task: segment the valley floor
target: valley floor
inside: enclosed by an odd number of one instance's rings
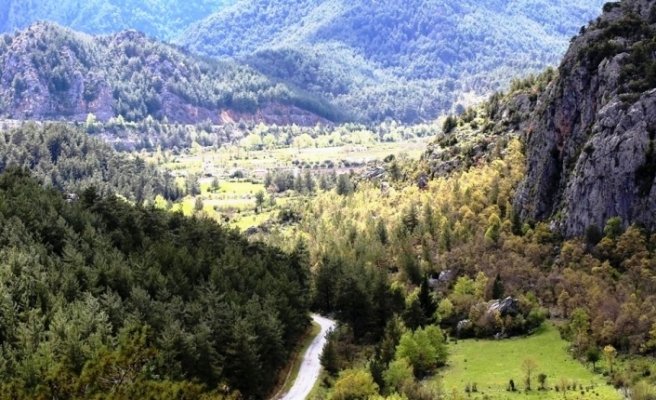
[[[477,391],[466,398],[503,400],[508,399],[584,399],[617,400],[622,397],[615,389],[606,383],[602,377],[572,358],[567,351],[568,343],[560,338],[559,332],[553,324],[545,323],[538,332],[528,337],[505,340],[464,340],[449,344],[449,366],[441,372],[444,388],[448,393],[458,392],[465,396],[467,386],[476,384]],[[533,359],[537,366],[532,374],[532,391],[526,391],[524,382],[526,374],[522,366],[526,359]],[[547,376],[545,390],[539,390],[538,375],[542,373]],[[511,392],[507,390],[510,379],[514,380],[517,391]],[[576,390],[562,390],[563,385]]]
[[[217,149],[211,148],[202,148],[180,155],[166,157],[166,161],[154,154],[149,155],[147,159],[165,170],[173,171],[178,177],[177,182],[180,188],[184,188],[186,175],[199,175],[200,195],[189,195],[170,206],[172,211],[180,211],[189,216],[193,215],[198,201],[202,201],[202,210],[207,216],[227,223],[232,227],[243,231],[249,228],[260,226],[276,215],[280,207],[296,200],[301,200],[308,197],[292,191],[275,195],[275,205],[271,205],[270,195],[262,182],[267,171],[300,171],[299,166],[303,166],[314,175],[317,180],[320,174],[329,174],[333,169],[320,167],[320,163],[331,163],[337,166],[334,170],[337,174],[347,173],[351,170],[362,173],[370,162],[379,162],[389,155],[418,160],[432,137],[426,137],[389,143],[374,142],[360,146],[347,145],[325,148],[306,148],[300,149],[290,148],[250,151],[234,146],[228,146]],[[261,212],[254,212],[256,194],[261,191],[267,193],[267,200]],[[237,170],[245,173],[245,178],[235,179],[230,177],[230,173]],[[158,207],[165,209],[168,205],[161,197],[155,202]],[[219,181],[219,189],[213,189],[211,185],[215,179]],[[344,167],[343,162],[350,166]]]

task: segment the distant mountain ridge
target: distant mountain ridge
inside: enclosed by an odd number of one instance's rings
[[[140,121],[149,117],[182,123],[195,123],[209,121],[216,123],[246,121],[288,124],[313,125],[324,120],[337,118],[335,110],[326,103],[289,86],[269,79],[251,68],[228,61],[201,60],[169,45],[155,41],[136,31],[126,31],[112,35],[95,37],[75,32],[50,23],[38,23],[25,30],[0,38],[0,118],[47,120],[85,120],[88,114],[94,114],[100,121],[119,116],[129,121]]]
[[[197,23],[178,39],[179,43],[192,52],[215,57],[237,57],[269,76],[286,80],[331,100],[341,108],[353,110],[354,117],[367,121],[389,118],[410,122],[434,118],[446,111],[456,109],[457,103],[467,103],[467,97],[478,97],[503,87],[513,77],[543,70],[545,66],[557,63],[566,48],[569,38],[598,13],[604,1],[488,0],[473,1],[413,0],[401,2],[389,0],[302,0],[293,2],[278,0],[242,0]]]
[[[0,4],[0,33],[23,29],[38,21],[47,20],[90,34],[111,33],[126,29],[136,29],[158,39],[169,39],[179,34],[191,24],[204,18],[208,15],[235,1],[236,0],[190,0],[186,1],[169,0],[3,0]]]
[[[323,121],[377,122],[388,119],[409,123],[432,120],[447,112],[458,111],[506,85],[512,78],[541,71],[545,66],[557,63],[571,36],[596,15],[604,1],[490,0],[410,0],[403,2],[388,0],[217,0],[173,1],[96,0],[28,1],[9,0],[0,5],[0,31],[12,31],[44,18],[87,33],[113,33],[107,37],[80,40],[81,35],[67,35],[92,59],[92,64],[79,63],[75,52],[62,59],[60,54],[45,55],[44,50],[63,36],[52,30],[29,28],[18,32],[17,38],[35,34],[38,46],[26,39],[18,42],[32,46],[17,48],[6,39],[0,46],[0,72],[8,75],[2,83],[0,113],[2,117],[79,120],[89,111],[103,118],[119,115],[134,121],[150,116],[186,123],[209,119],[215,122],[246,120],[277,123],[313,124]],[[133,28],[157,38],[175,41],[191,53],[224,59],[221,63],[193,58],[178,49],[166,47],[138,34],[115,34],[115,30]],[[150,50],[147,55],[169,53],[182,64],[143,58],[143,51],[128,57],[106,47],[123,47],[128,41]],[[28,75],[21,70],[29,71],[36,60],[40,64]],[[92,86],[107,79],[107,85]],[[7,53],[15,53],[8,63]]]

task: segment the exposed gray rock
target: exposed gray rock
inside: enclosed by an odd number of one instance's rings
[[[244,233],[247,236],[252,236],[258,234],[260,231],[260,229],[254,226],[252,226],[245,230]]]
[[[519,311],[518,306],[517,300],[511,297],[506,297],[508,298],[502,299],[494,300],[489,303],[488,309],[488,313],[497,312],[502,316],[510,315],[512,316],[517,315]]]
[[[390,184],[387,182],[381,182],[380,187],[381,193],[384,195],[388,195],[390,191]]]
[[[418,188],[422,189],[423,190],[427,188],[428,186],[428,178],[424,175],[422,175],[418,180],[417,184]]]
[[[625,225],[637,223],[652,229],[656,228],[656,193],[654,187],[655,162],[653,144],[656,132],[656,93],[653,89],[628,97],[620,78],[634,43],[644,40],[645,36],[624,37],[609,33],[607,28],[631,15],[638,16],[647,22],[654,6],[653,0],[624,0],[619,7],[612,7],[581,35],[574,40],[560,67],[559,76],[541,97],[538,107],[529,119],[530,127],[524,131],[527,148],[527,177],[516,194],[515,204],[524,219],[542,220],[552,218],[559,220],[558,226],[566,236],[582,235],[591,224],[601,228],[610,217],[620,216]],[[592,48],[605,43],[615,47],[616,51],[596,66],[592,64]],[[636,29],[638,24],[633,22],[625,24]]]
[[[537,94],[530,89],[517,89],[509,95],[496,97],[494,106],[490,106],[492,101],[488,102],[485,109],[477,109],[478,115],[483,116],[486,123],[480,125],[477,121],[469,122],[462,120],[450,133],[438,135],[436,142],[430,144],[422,157],[427,163],[431,177],[448,176],[454,172],[465,169],[473,165],[479,165],[493,160],[497,155],[496,147],[509,138],[516,137],[530,129],[530,118],[535,110],[540,105]]]
[[[382,178],[385,174],[386,172],[384,168],[380,166],[374,166],[369,168],[365,171],[364,176],[366,179],[371,180]]]
[[[431,277],[431,278],[428,279],[428,286],[432,289],[438,289],[440,281],[437,279]]]
[[[439,273],[438,280],[441,282],[450,282],[454,280],[456,276],[455,272],[452,270],[446,270]]]
[[[456,327],[456,331],[458,335],[458,337],[461,333],[466,332],[471,329],[472,329],[473,325],[471,321],[467,319],[468,320],[462,320],[458,322]]]

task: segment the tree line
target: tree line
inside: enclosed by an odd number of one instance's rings
[[[46,186],[51,186],[69,194],[76,194],[85,188],[93,186],[101,194],[117,194],[137,203],[151,201],[158,195],[173,201],[184,196],[184,191],[176,185],[173,177],[168,173],[159,171],[156,166],[146,163],[142,158],[118,153],[109,145],[99,139],[88,136],[83,130],[67,124],[46,124],[26,123],[19,127],[0,132],[0,172],[12,167],[18,167],[27,169]]]

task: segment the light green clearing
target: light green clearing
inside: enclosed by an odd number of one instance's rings
[[[182,155],[151,153],[145,158],[164,169],[191,174],[205,174],[207,165],[211,173],[218,177],[219,190],[212,190],[213,177],[202,176],[199,181],[201,192],[200,198],[203,202],[203,214],[222,222],[227,222],[229,226],[241,230],[260,225],[276,215],[278,209],[304,196],[290,192],[280,197],[276,197],[274,207],[269,202],[270,196],[262,183],[256,183],[263,179],[265,170],[296,168],[292,160],[313,163],[330,160],[336,163],[341,160],[363,162],[382,159],[391,154],[400,155],[416,159],[424,152],[427,144],[435,138],[429,137],[391,143],[372,143],[366,146],[345,145],[337,147],[296,149],[288,148],[254,151],[248,151],[238,146],[228,146],[217,149],[196,147]],[[195,214],[196,196],[188,196],[172,205],[171,211],[182,211],[187,217]],[[266,195],[264,209],[259,213],[255,213],[255,195],[262,190]],[[235,169],[243,170],[249,178],[241,180],[228,178],[227,173]],[[181,176],[176,178],[176,183],[180,188],[184,188],[186,179]],[[167,205],[163,198],[156,202],[159,208],[166,209]]]
[[[496,400],[515,399],[582,399],[617,400],[621,398],[618,392],[604,381],[603,377],[594,373],[590,369],[573,359],[567,351],[567,342],[561,339],[557,330],[552,324],[544,324],[540,330],[529,337],[504,340],[462,340],[455,344],[449,344],[449,365],[441,373],[445,390],[449,393],[455,391],[467,399],[482,399],[487,398]],[[528,358],[534,359],[538,366],[532,377],[532,391],[524,392],[525,373],[521,364]],[[547,391],[540,391],[537,377],[541,372],[547,375]],[[575,381],[577,389],[565,392],[555,390],[555,386],[560,386],[565,381],[572,385]],[[465,391],[467,384],[477,383],[478,392],[468,395]],[[506,391],[510,379],[514,379],[518,392]]]

